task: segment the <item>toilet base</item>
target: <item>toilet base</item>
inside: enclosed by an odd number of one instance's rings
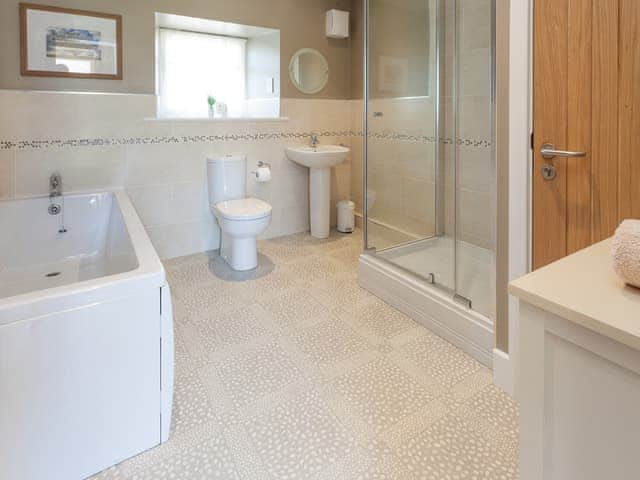
[[[257,242],[256,237],[238,238],[233,238],[223,233],[221,241],[221,249],[220,253],[222,257],[233,270],[238,271],[247,271],[257,268]]]

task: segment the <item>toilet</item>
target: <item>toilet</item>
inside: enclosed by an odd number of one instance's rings
[[[207,169],[209,204],[221,230],[221,245],[220,254],[233,270],[243,271],[255,269],[257,265],[257,236],[264,232],[270,223],[272,208],[269,204],[259,199],[246,197],[246,157],[242,155],[228,155],[207,159]]]

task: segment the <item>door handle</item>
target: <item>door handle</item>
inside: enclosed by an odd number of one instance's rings
[[[585,157],[587,152],[575,151],[556,150],[554,145],[550,143],[546,143],[542,145],[540,152],[543,158],[549,160],[553,159],[557,156],[566,157]]]

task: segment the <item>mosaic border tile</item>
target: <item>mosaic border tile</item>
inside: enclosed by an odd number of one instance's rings
[[[172,144],[209,143],[224,141],[254,141],[288,139],[309,138],[313,132],[268,132],[262,133],[195,135],[162,136],[154,137],[128,137],[106,138],[62,139],[28,140],[0,140],[0,150],[13,150],[79,147],[114,146]],[[326,131],[318,133],[319,136],[330,137],[346,137],[353,136],[353,132],[346,130],[342,131]]]
[[[264,132],[260,133],[198,135],[159,136],[153,137],[133,137],[61,139],[27,140],[0,140],[0,150],[17,150],[92,147],[140,145],[177,144],[209,143],[235,141],[251,141],[305,139],[310,137],[314,132]],[[420,143],[436,143],[436,136],[429,136],[411,135],[396,133],[370,132],[369,137],[373,139]],[[439,138],[442,144],[452,144],[482,148],[490,148],[492,145],[491,141],[484,139]],[[337,131],[323,131],[316,134],[321,137],[364,137],[363,131],[339,130]]]

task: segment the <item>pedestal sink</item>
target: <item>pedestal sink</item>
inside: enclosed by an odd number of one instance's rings
[[[331,168],[343,162],[350,150],[346,147],[331,145],[318,145],[316,146],[295,146],[286,148],[286,155],[292,161],[310,169],[309,182],[311,235],[317,238],[328,238],[330,230],[330,176]]]

